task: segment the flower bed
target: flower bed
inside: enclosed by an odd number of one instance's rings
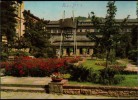
[[[50,74],[51,74],[56,70],[61,70],[59,69],[65,70],[66,68],[66,63],[68,63],[79,62],[77,61],[81,58],[77,57],[79,58],[75,57],[77,58],[62,58],[60,59],[56,58],[52,58],[46,59],[40,58],[24,57],[15,57],[15,61],[11,64],[9,64],[5,65],[5,69],[6,69],[5,73],[6,75],[19,76],[50,76]]]
[[[109,67],[114,69],[114,70],[122,72],[120,71],[123,71],[126,67],[126,65],[118,64],[120,63],[112,64],[109,63],[108,67],[109,65]],[[105,62],[104,62],[96,62],[95,65],[104,66],[105,68],[106,64]]]

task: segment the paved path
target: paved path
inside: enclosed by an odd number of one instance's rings
[[[121,60],[119,60],[117,61],[123,64],[126,64],[126,68],[123,70],[130,71],[138,72],[138,65],[130,64],[132,63]]]
[[[48,85],[48,84],[51,80],[51,78],[49,77],[18,77],[8,76],[5,76],[1,77],[1,84],[22,84],[20,85],[24,84],[27,85],[25,84],[29,85],[27,84],[31,85],[29,84],[34,85]]]
[[[123,99],[122,97],[109,97],[101,96],[95,95],[97,96],[87,95],[62,95],[52,94],[40,93],[36,93],[22,92],[1,92],[1,99]],[[126,99],[137,99],[135,97],[131,98],[133,97],[128,97],[124,99]]]

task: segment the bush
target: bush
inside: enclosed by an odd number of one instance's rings
[[[47,59],[39,58],[35,58],[20,56],[22,57],[15,57],[15,61],[9,66],[10,65],[6,65],[6,70],[5,74],[7,75],[18,76],[33,76],[37,77],[38,75],[38,77],[49,76],[54,72],[57,71],[64,74],[68,72],[67,69],[67,65],[69,58],[68,59],[64,58],[59,59],[57,58],[51,58]],[[71,59],[73,59],[72,57]]]
[[[5,61],[8,60],[8,54],[3,52],[2,53],[1,51],[0,56],[1,61]]]
[[[15,62],[13,62],[12,66],[7,66],[6,69],[6,73],[7,75],[18,76],[29,76],[27,75],[34,76],[42,76],[49,75],[50,72],[51,74],[54,70],[55,69],[60,69],[58,68],[66,66],[64,64],[64,60],[62,59],[43,59],[39,58],[23,57],[16,57],[15,60]]]
[[[100,69],[100,74],[99,83],[109,85],[113,84],[117,84],[121,82],[121,78],[123,81],[124,77],[122,76],[115,77],[116,74],[118,74],[117,71],[111,68],[105,68],[101,70]]]
[[[137,62],[138,58],[137,56],[138,52],[138,50],[133,50],[129,51],[129,59],[131,59],[135,62]]]
[[[71,75],[70,80],[79,81],[79,82],[86,81],[87,81],[87,80],[86,76],[87,77],[89,73],[89,70],[85,68],[81,65],[79,66],[77,66],[70,64],[68,65],[68,69],[67,69],[69,74]]]
[[[121,74],[129,75],[130,74],[137,74],[137,71],[133,71],[125,70],[121,70],[120,73]]]
[[[87,77],[87,81],[90,82],[98,83],[99,81],[99,72],[93,70],[93,68],[90,68],[89,71],[89,73]]]
[[[19,51],[12,51],[8,54],[11,56],[30,56],[30,53],[28,52],[17,50]]]
[[[122,82],[124,79],[125,81],[125,77],[124,76],[116,75],[114,78],[114,82],[112,83],[117,84],[118,84]]]
[[[12,62],[0,62],[0,68],[6,68],[7,66],[11,66],[12,64]]]

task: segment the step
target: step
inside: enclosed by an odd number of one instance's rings
[[[0,85],[6,87],[4,86],[9,87],[25,87],[38,88],[43,88],[48,85],[36,85],[24,84],[0,84]]]
[[[48,85],[37,85],[23,84],[1,84],[1,91],[11,91],[18,92],[16,91],[25,92],[37,92],[46,93],[48,90]]]
[[[5,86],[1,86],[1,91],[7,91],[20,92],[37,92],[46,93],[46,92],[45,88],[36,88],[32,87],[34,88],[30,87],[11,87],[7,86],[9,87]]]

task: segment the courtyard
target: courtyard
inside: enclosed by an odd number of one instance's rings
[[[25,1],[0,1],[1,15],[1,48],[0,59],[1,99],[138,99],[138,69],[137,62],[138,58],[137,55],[138,51],[137,47],[138,19],[138,1],[125,2],[115,1],[84,1],[64,1],[56,2],[58,1],[51,2],[41,1],[37,2]],[[119,4],[125,5],[123,7]],[[134,13],[135,8],[136,8],[136,12]]]

